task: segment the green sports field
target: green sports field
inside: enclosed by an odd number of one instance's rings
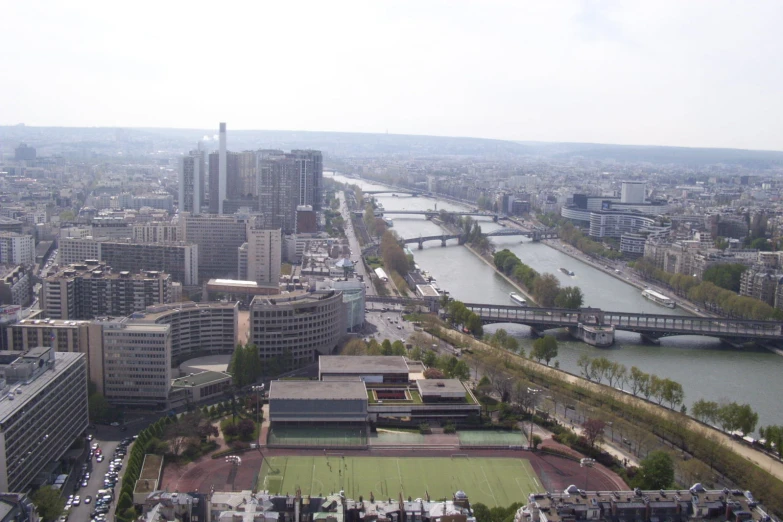
[[[450,498],[458,490],[464,490],[472,502],[481,502],[490,507],[507,506],[515,502],[525,502],[529,493],[542,491],[541,483],[527,460],[511,458],[478,458],[456,457],[449,458],[389,457],[343,457],[333,454],[326,456],[309,457],[291,456],[266,458],[259,473],[259,489],[269,490],[272,494],[294,494],[299,487],[303,494],[324,495],[343,490],[348,498],[358,499],[360,495],[368,499],[372,491],[376,499],[397,499],[400,491],[404,498],[424,498],[427,491],[432,499]]]

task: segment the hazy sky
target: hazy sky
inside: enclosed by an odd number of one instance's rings
[[[783,149],[783,0],[563,2],[538,0],[501,2],[326,0],[309,3],[286,1],[149,2],[5,0],[0,8],[0,67],[0,124],[216,128],[219,121],[227,121],[229,129],[288,129],[486,137],[518,140],[567,141]]]

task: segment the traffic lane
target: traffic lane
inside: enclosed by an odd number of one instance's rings
[[[408,321],[404,321],[401,316],[401,312],[374,312],[370,311],[365,314],[365,326],[362,332],[365,336],[369,336],[374,337],[379,343],[388,338],[392,342],[399,340],[406,342],[409,337],[415,332],[412,323]]]
[[[80,495],[81,501],[79,505],[71,508],[71,513],[68,520],[88,521],[91,517],[97,492],[101,489],[105,489],[103,483],[109,467],[109,463],[113,458],[114,451],[118,445],[118,441],[103,441],[96,438],[88,444],[98,443],[104,457],[103,462],[97,462],[95,454],[92,459],[92,470],[86,487],[82,487],[76,494]],[[84,500],[88,495],[92,497],[90,504],[85,504]]]

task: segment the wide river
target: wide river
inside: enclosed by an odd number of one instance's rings
[[[684,336],[663,338],[660,345],[644,344],[637,334],[620,331],[616,333],[616,342],[612,348],[596,348],[572,339],[563,331],[558,331],[559,355],[557,359],[563,369],[579,374],[576,361],[584,353],[593,356],[602,356],[630,367],[637,366],[645,372],[672,379],[682,384],[688,406],[698,399],[735,401],[750,404],[759,413],[759,426],[783,423],[783,407],[779,401],[783,394],[783,357],[764,350],[740,351],[723,346],[717,339],[698,336]],[[542,243],[534,243],[518,237],[496,237],[491,239],[498,249],[507,248],[537,271],[554,273],[563,286],[578,285],[585,295],[585,304],[611,311],[630,311],[664,314],[682,314],[681,309],[673,310],[657,305],[642,297],[638,289]],[[417,264],[436,278],[439,287],[450,292],[451,297],[467,302],[509,304],[509,293],[515,290],[507,282],[465,248],[451,243],[445,249],[437,242],[424,243],[424,250],[417,250],[417,245],[410,245]],[[374,197],[388,210],[425,210],[429,209],[464,210],[470,207],[439,199],[382,194]],[[402,216],[389,214],[396,232],[405,238],[441,234],[442,228],[421,216]],[[487,325],[488,332],[502,327],[517,337],[528,353],[532,342],[529,328],[521,325]],[[364,190],[384,190],[388,187],[327,172],[325,176],[340,182],[358,185]],[[480,222],[486,233],[500,226],[487,220]],[[559,271],[560,266],[572,271],[576,274],[568,276]]]

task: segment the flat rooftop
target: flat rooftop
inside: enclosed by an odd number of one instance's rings
[[[409,369],[404,357],[400,356],[323,356],[319,358],[319,375],[326,373],[330,374],[337,373],[362,375],[360,374],[395,373],[409,373]]]
[[[367,400],[367,394],[364,382],[358,379],[354,381],[289,381],[272,381],[270,386],[269,399],[306,400]]]
[[[0,395],[0,423],[3,423],[18,410],[25,409],[36,396],[56,379],[60,377],[65,370],[78,362],[80,358],[86,357],[83,353],[69,352],[55,352],[55,360],[54,371],[46,370],[28,384],[18,383],[10,385],[7,394]],[[17,353],[19,358],[27,355],[40,354],[42,350],[49,349],[42,347],[25,352],[1,352],[5,354]],[[10,400],[7,395],[13,393],[14,399]]]
[[[438,395],[446,393],[450,394],[455,393],[465,394],[466,390],[462,383],[457,379],[424,379],[416,381],[417,386],[422,394],[433,395]]]
[[[207,384],[224,380],[232,377],[229,374],[221,372],[209,371],[203,371],[188,375],[172,380],[171,387],[178,387],[187,388],[195,386],[201,386]]]

